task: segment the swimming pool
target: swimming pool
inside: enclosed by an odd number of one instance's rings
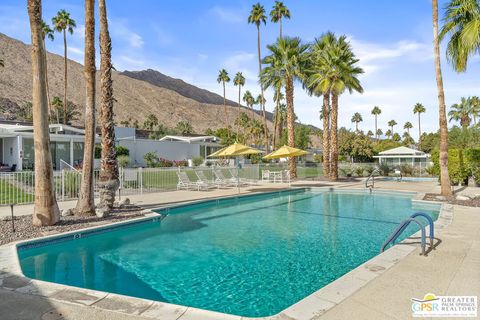
[[[381,244],[402,219],[419,210],[437,219],[439,207],[418,205],[412,202],[412,194],[374,193],[301,189],[288,192],[281,192],[209,201],[157,211],[167,216],[162,220],[154,219],[109,230],[47,242],[26,244],[17,248],[23,273],[30,278],[144,298],[244,316],[257,317],[275,314],[314,292],[378,254]],[[417,231],[413,225],[406,231],[405,236]]]

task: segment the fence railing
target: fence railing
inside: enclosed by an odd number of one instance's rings
[[[185,171],[190,179],[194,181],[198,180],[195,170],[201,170],[208,179],[214,180],[213,167],[183,168],[120,168],[119,172],[120,188],[121,195],[129,195],[176,190],[178,181],[176,172],[179,170]],[[34,172],[28,171],[0,173],[0,206],[15,204],[28,204],[34,202],[34,194],[35,176]],[[64,201],[78,199],[81,180],[81,172],[70,170],[63,170],[61,171],[54,171],[54,191],[56,195],[57,201]],[[238,170],[240,178],[259,179],[260,173],[258,165],[247,165]],[[228,167],[217,167],[214,169],[222,171],[225,177],[229,178],[236,175],[236,168]],[[95,196],[98,196],[97,182],[99,177],[99,172],[97,169],[94,173]]]

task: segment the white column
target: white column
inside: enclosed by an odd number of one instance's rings
[[[17,149],[18,147],[16,158],[17,156],[16,164],[17,162],[17,170],[20,171],[22,170],[23,160],[23,155],[24,157],[23,150],[23,137],[19,135],[18,137],[17,135]]]
[[[70,164],[73,168],[74,164],[74,148],[73,146],[74,142],[72,137],[70,140]]]

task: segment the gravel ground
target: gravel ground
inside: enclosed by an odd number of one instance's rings
[[[15,232],[12,232],[12,225],[10,217],[0,221],[0,245],[6,244],[11,242],[65,232],[95,226],[137,218],[145,215],[140,212],[141,208],[135,207],[136,208],[122,209],[114,209],[110,215],[104,218],[99,218],[95,216],[87,217],[77,217],[73,216],[61,217],[60,221],[55,226],[37,227],[32,226],[32,215],[19,216],[14,218]]]
[[[446,197],[446,200],[440,200],[435,197],[441,196],[438,194],[428,193],[424,196],[423,200],[434,201],[446,202],[450,204],[460,205],[472,207],[480,207],[480,198],[471,199],[469,200],[458,200],[453,196]]]

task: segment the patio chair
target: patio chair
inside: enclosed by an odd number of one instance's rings
[[[198,182],[199,181],[210,186],[220,188],[220,186],[224,186],[224,187],[228,185],[228,183],[220,181],[213,181],[207,178],[205,175],[204,171],[200,170],[196,170],[195,172],[198,178]]]
[[[226,178],[222,171],[223,170],[215,169],[214,168],[213,172],[216,178],[215,181],[217,181],[223,183],[228,186],[232,186],[236,187],[242,185],[246,184],[245,183],[236,179],[236,178],[232,176],[231,178]]]
[[[262,170],[262,176],[261,174],[262,182],[268,181],[266,182],[270,182],[270,170]]]
[[[202,190],[206,190],[210,188],[211,186],[207,184],[200,181],[191,181],[186,172],[179,171],[175,173],[177,173],[178,181],[177,186],[177,190],[183,189],[188,190],[193,189],[197,189],[198,191]]]

